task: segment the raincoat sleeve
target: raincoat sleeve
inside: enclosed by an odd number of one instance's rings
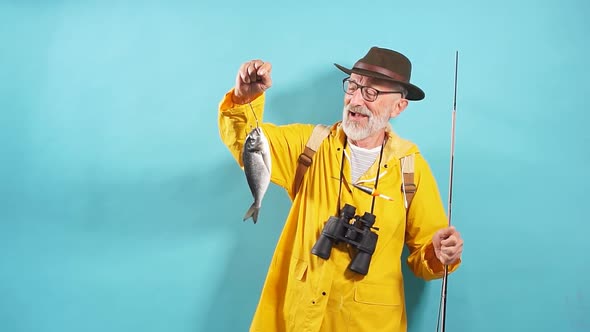
[[[420,153],[415,154],[415,182],[418,188],[409,208],[407,217],[406,238],[406,244],[410,250],[410,254],[407,260],[409,266],[415,275],[426,280],[441,278],[444,272],[444,267],[435,255],[432,240],[433,235],[440,229],[447,227],[447,221],[446,216],[435,179],[427,163]],[[454,264],[448,266],[449,273],[454,271],[460,266],[460,260]]]
[[[294,124],[279,126],[269,123],[263,123],[265,94],[261,94],[251,102],[252,109],[249,104],[234,104],[232,98],[234,91],[232,88],[223,98],[219,105],[218,123],[220,136],[223,142],[227,146],[235,160],[243,167],[241,154],[245,140],[248,134],[257,124],[257,120],[269,142],[271,155],[271,181],[287,190],[290,197],[294,197],[292,189],[298,157],[302,152],[314,126],[307,124]]]

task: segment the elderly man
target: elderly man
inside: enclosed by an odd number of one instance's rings
[[[436,182],[426,161],[415,144],[396,135],[388,122],[405,110],[410,100],[423,100],[425,92],[410,82],[411,63],[403,54],[387,49],[374,47],[351,68],[335,65],[349,76],[343,80],[344,100],[342,120],[329,127],[303,177],[296,181],[299,159],[316,126],[309,124],[294,124],[279,126],[262,122],[260,126],[269,143],[272,163],[271,181],[286,189],[292,201],[292,206],[274,254],[250,330],[267,332],[286,331],[406,331],[406,318],[401,258],[404,245],[408,246],[410,253],[406,263],[418,277],[428,280],[442,277],[445,265],[451,273],[459,267],[464,242],[454,227],[447,227],[446,217]],[[247,132],[263,119],[265,92],[271,85],[271,63],[252,59],[239,68],[234,88],[225,95],[219,106],[219,128],[221,137],[238,163],[243,166],[241,155]]]

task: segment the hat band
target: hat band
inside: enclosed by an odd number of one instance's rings
[[[378,66],[369,64],[359,61],[355,63],[354,68],[355,68],[376,72],[394,79],[395,80],[400,81],[407,82],[407,79],[403,76],[397,73],[385,68]]]

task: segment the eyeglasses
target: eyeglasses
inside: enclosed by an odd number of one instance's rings
[[[343,79],[343,89],[345,93],[352,95],[360,88],[362,96],[366,101],[371,102],[375,101],[380,94],[386,94],[399,93],[403,95],[403,91],[381,91],[371,87],[361,85],[355,82],[350,80],[350,77]]]

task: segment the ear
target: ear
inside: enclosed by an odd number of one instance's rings
[[[405,110],[408,104],[408,100],[404,98],[400,98],[399,100],[392,105],[392,109],[390,114],[390,118],[395,118]]]

